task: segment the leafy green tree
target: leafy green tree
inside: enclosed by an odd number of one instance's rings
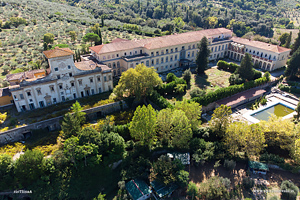
[[[51,33],[46,33],[45,35],[44,33],[43,41],[48,45],[49,44],[53,44],[54,40],[54,35]]]
[[[31,151],[32,150],[26,150],[24,154],[20,156],[20,157],[16,162],[14,166],[15,174],[18,181],[21,185],[25,187],[28,186],[40,178],[43,174],[43,159],[44,155],[39,150],[35,150]]]
[[[269,72],[268,71],[264,73],[263,77],[266,77],[267,81],[270,81],[271,80],[271,76]]]
[[[297,117],[296,115],[298,121],[300,117],[300,101],[299,101],[295,110],[297,113]]]
[[[199,87],[196,87],[192,89],[190,93],[190,94],[192,98],[196,97],[200,97],[205,95],[205,91],[200,89]]]
[[[224,135],[227,129],[227,128],[231,121],[231,117],[230,115],[232,114],[231,107],[222,104],[222,105],[215,109],[212,116],[211,120],[209,122],[210,127],[213,132],[220,138],[223,138]]]
[[[172,126],[171,122],[172,116],[172,110],[170,109],[163,109],[158,112],[156,124],[156,129],[160,139],[162,140],[163,144],[168,144],[171,139],[171,130]]]
[[[139,100],[152,92],[154,87],[162,84],[162,81],[158,74],[156,73],[154,68],[149,68],[147,67],[143,64],[138,64],[134,69],[132,68],[122,73],[122,74],[117,86],[115,87],[113,91],[114,95],[118,98],[122,98],[125,96],[134,96]]]
[[[69,161],[74,164],[77,169],[77,158],[76,158],[78,151],[79,141],[78,137],[72,136],[71,137],[67,139],[64,143],[64,148],[63,146],[64,154]]]
[[[281,199],[288,200],[295,200],[297,199],[298,191],[299,193],[299,188],[292,182],[288,180],[286,180],[281,183],[281,191],[282,191],[281,195]]]
[[[92,200],[105,200],[105,196],[107,195],[99,193],[99,195]]]
[[[290,34],[288,36],[284,45],[284,47],[289,48],[290,46],[292,36],[292,32],[290,32]]]
[[[298,34],[297,38],[296,38],[294,43],[292,47],[292,51],[291,49],[290,55],[294,55],[292,54],[299,48],[300,44],[300,32],[298,32]]]
[[[92,42],[96,42],[95,43],[100,41],[100,38],[97,34],[93,33],[88,33],[81,39],[85,42],[91,42],[91,46],[92,46]]]
[[[71,37],[71,41],[74,42],[77,38],[77,33],[74,31],[69,31],[69,36]]]
[[[77,136],[81,129],[81,127],[80,123],[73,114],[69,113],[67,113],[64,117],[61,125],[62,133],[62,137],[65,139],[70,138],[72,136]]]
[[[178,148],[187,148],[187,146],[186,146],[188,143],[192,138],[192,131],[191,126],[188,119],[185,114],[184,111],[180,110],[175,110],[172,115],[171,123],[172,125],[171,133],[172,137],[172,145],[173,145]]]
[[[300,59],[300,48],[298,48],[293,54],[289,61],[288,62],[288,66],[285,72],[286,77],[287,76],[295,77],[300,74],[299,73],[300,65],[299,67]]]
[[[252,57],[249,53],[245,53],[245,55],[242,60],[241,63],[240,67],[238,68],[237,73],[240,74],[241,78],[242,78],[249,81],[253,80],[254,74],[253,68]]]
[[[102,146],[101,144],[100,149],[99,154],[100,152],[103,156],[104,161],[106,161],[109,163],[111,163],[119,160],[123,158],[125,151],[125,140],[117,133],[112,132],[108,133],[109,132],[105,132],[101,134],[102,140]]]
[[[186,69],[182,75],[183,79],[185,80],[188,85],[190,85],[191,77],[192,79],[192,74],[189,68],[187,71]]]
[[[289,34],[287,33],[283,33],[279,38],[279,39],[281,46],[285,45],[288,37],[289,37]]]
[[[78,136],[79,140],[79,144],[81,145],[88,144],[95,144],[99,146],[103,145],[102,144],[102,138],[101,134],[91,127],[85,127],[79,132]]]
[[[188,102],[185,98],[184,100],[180,102],[176,102],[175,105],[175,109],[184,111],[185,114],[188,119],[191,126],[192,130],[196,130],[201,122],[200,119],[201,119],[202,107],[200,104],[192,101],[193,102]]]
[[[179,186],[183,188],[187,186],[188,185],[189,177],[189,172],[188,172],[184,170],[181,170],[177,172],[177,182]]]
[[[229,196],[230,183],[231,183],[230,179],[217,176],[214,176],[210,178],[204,183],[201,183],[199,188],[201,197],[202,196],[205,196],[205,199],[211,200],[216,199],[222,199],[222,198],[226,199],[230,199]]]
[[[238,150],[243,151],[248,155],[258,155],[264,147],[265,139],[264,133],[263,132],[261,128],[258,124],[249,125],[241,122],[234,122],[229,125],[226,131],[225,138],[225,143],[228,147],[228,151],[235,156]]]
[[[176,158],[173,162],[167,155],[163,155],[158,158],[158,159],[153,165],[153,177],[166,185],[176,182],[178,180],[177,177],[178,176],[177,173],[182,170],[184,169],[184,167],[182,163],[177,159]]]
[[[187,192],[188,196],[193,200],[197,198],[196,197],[198,196],[198,189],[196,184],[192,182],[189,182]]]
[[[13,167],[12,157],[6,154],[2,154],[1,156],[0,154],[0,190],[3,191],[9,186],[13,184],[14,184],[12,173],[12,165]]]
[[[83,125],[85,122],[85,117],[86,113],[82,112],[83,109],[78,101],[77,101],[73,104],[72,104],[71,108],[71,112],[72,112],[75,118],[80,124],[81,125]]]
[[[210,56],[210,51],[208,47],[208,41],[206,37],[203,37],[198,45],[199,51],[197,54],[196,58],[197,72],[199,74],[205,73],[204,72],[208,65],[209,59],[208,61],[209,54]]]
[[[144,104],[141,108],[141,106],[138,106],[135,112],[129,128],[132,139],[133,138],[140,141],[142,145],[147,145],[150,147],[156,137],[155,127],[156,125],[157,114],[150,104],[146,107]]]

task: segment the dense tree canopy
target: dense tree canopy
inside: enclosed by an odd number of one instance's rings
[[[151,146],[151,145],[156,137],[156,133],[155,128],[156,124],[157,114],[150,104],[146,107],[147,106],[142,106],[137,107],[132,120],[130,124],[129,130],[130,130],[131,137],[141,142],[142,145],[146,145]]]
[[[144,97],[152,91],[155,86],[162,84],[162,81],[158,74],[156,73],[154,68],[149,68],[144,65],[145,64],[140,64],[135,67],[136,68],[131,68],[127,71],[123,72],[117,86],[114,88],[113,92],[116,96],[118,98],[122,98],[125,96],[134,96],[139,100]]]
[[[288,65],[286,70],[285,73],[288,76],[295,77],[299,75],[299,69],[300,69],[299,65],[300,61],[300,48],[298,48],[293,54],[289,61],[288,60]]]

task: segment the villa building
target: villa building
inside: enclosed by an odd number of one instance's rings
[[[45,51],[43,52],[47,59],[50,67],[46,70],[43,69],[7,75],[6,79],[10,84],[9,89],[13,98],[16,107],[19,112],[28,110],[32,110],[36,108],[42,108],[50,105],[91,95],[108,91],[113,89],[112,74],[112,70],[105,65],[101,64],[91,56],[83,57],[81,62],[74,63],[73,58],[74,52],[68,48],[54,48],[56,49]]]
[[[232,31],[224,28],[217,28],[171,35],[159,37],[137,40],[131,40],[117,39],[108,44],[104,44],[96,46],[90,48],[92,55],[100,62],[106,65],[113,70],[113,76],[120,76],[122,72],[134,67],[138,64],[142,63],[149,67],[154,67],[158,73],[170,70],[179,67],[194,64],[198,50],[197,46],[202,38],[206,36],[208,40],[211,53],[208,60],[215,60],[227,57],[239,61],[243,58],[244,54],[248,52],[253,55],[253,62],[258,64],[263,69],[271,71],[286,65],[290,49],[262,42],[249,40],[236,37],[232,37]]]
[[[228,57],[234,60],[241,61],[245,53],[251,54],[253,62],[261,68],[265,70],[271,71],[286,65],[290,49],[266,43],[236,37],[232,37],[232,31],[224,28],[217,28],[158,37],[138,40],[127,40],[118,38],[107,44],[90,47],[91,55],[81,57],[82,61],[74,63],[73,58],[74,52],[68,48],[57,48],[43,52],[48,61],[50,67],[46,70],[41,69],[7,75],[6,80],[10,83],[9,90],[10,94],[2,92],[3,99],[5,98],[3,105],[9,104],[12,97],[19,112],[44,107],[61,102],[108,91],[113,89],[113,76],[120,76],[122,72],[132,68],[139,64],[144,64],[148,67],[154,67],[158,73],[168,71],[180,67],[185,67],[195,64],[196,57],[198,50],[197,46],[203,37],[207,37],[209,45],[210,52],[209,61],[216,60]]]

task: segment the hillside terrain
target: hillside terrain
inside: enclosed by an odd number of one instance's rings
[[[116,38],[137,39],[200,29],[223,27],[230,28],[237,36],[241,37],[248,33],[251,37],[257,34],[262,36],[271,38],[275,35],[275,40],[268,40],[273,43],[278,44],[278,33],[274,35],[273,27],[292,29],[299,27],[299,4],[293,0],[284,1],[266,0],[259,0],[243,1],[239,0],[213,1],[170,1],[166,0],[160,1],[129,0],[123,1],[117,0],[113,1],[79,0],[3,0],[0,6],[0,19],[1,25],[0,40],[1,44],[0,51],[0,83],[2,87],[9,85],[3,80],[8,73],[15,73],[32,69],[45,68],[47,64],[42,54],[43,49],[43,35],[50,32],[55,36],[53,45],[62,44],[68,45],[73,50],[80,50],[84,54],[88,46],[82,39],[86,33],[92,32],[90,27],[98,23],[102,26],[102,40],[104,44]],[[70,37],[70,31],[75,31],[76,36],[75,41]],[[264,38],[254,37],[259,40],[268,41]],[[293,39],[297,36],[293,34]]]

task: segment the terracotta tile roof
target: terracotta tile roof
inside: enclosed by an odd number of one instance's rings
[[[252,97],[260,95],[266,92],[266,90],[257,88],[253,88],[234,95],[224,99],[222,99],[216,102],[219,105],[223,105],[221,104],[228,106],[232,106],[247,99],[252,98]]]
[[[234,42],[238,43],[255,47],[266,50],[273,52],[280,53],[289,51],[292,49],[290,49],[276,45],[266,43],[258,41],[252,40],[236,37],[232,37],[233,42]]]
[[[211,38],[214,35],[218,35],[223,33],[231,33],[231,30],[230,30],[223,28],[219,28],[215,29],[210,29],[197,31],[178,34],[164,36],[139,40],[122,41],[105,44],[92,47],[90,47],[90,49],[97,53],[108,53],[110,52],[126,50],[135,48],[144,47],[148,49],[155,49],[172,46],[174,45],[178,45],[195,42],[199,42],[205,35],[207,38]]]
[[[26,78],[31,79],[36,77],[34,76],[36,73],[40,73],[45,72],[45,69],[36,69],[38,70],[34,70],[26,71],[25,74],[25,78],[28,79]]]
[[[7,81],[16,80],[20,80],[24,78],[25,76],[25,72],[19,72],[21,73],[10,74],[6,75],[6,79]]]
[[[63,56],[74,55],[74,52],[68,48],[62,48],[56,47],[55,49],[44,51],[43,52],[46,57],[46,58],[50,59],[49,58],[61,57]]]
[[[87,71],[96,69],[98,66],[98,68],[101,67],[102,71],[110,69],[108,66],[100,64],[93,60],[85,60],[87,61],[76,62],[75,64],[76,68],[81,69],[79,70]]]
[[[117,38],[113,40],[109,43],[114,43],[119,42],[128,41],[130,40],[119,38]]]
[[[35,69],[37,70],[32,70],[24,72],[17,73],[13,74],[9,74],[6,76],[6,80],[9,81],[14,80],[29,79],[35,78],[34,74],[39,73],[45,72],[45,70],[43,69]]]
[[[11,94],[8,87],[4,87],[6,88],[0,88],[0,97],[7,96],[11,96]]]

